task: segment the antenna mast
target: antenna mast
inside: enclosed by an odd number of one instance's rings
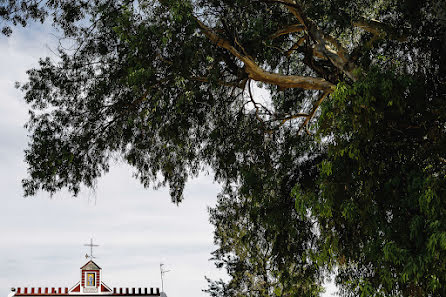
[[[160,273],[161,277],[162,289],[161,287],[163,293],[164,291],[164,287],[163,280],[164,274],[170,271],[171,270],[164,270],[163,268],[164,264],[162,263],[160,263]]]

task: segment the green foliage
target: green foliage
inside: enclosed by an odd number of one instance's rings
[[[341,264],[337,278],[338,283],[357,293],[366,296],[390,296],[394,294],[439,296],[444,295],[445,289],[440,283],[446,283],[446,266],[440,259],[445,258],[444,240],[446,203],[441,197],[446,197],[446,173],[442,159],[446,137],[444,130],[446,119],[445,114],[437,112],[445,108],[443,99],[433,96],[428,89],[430,85],[415,79],[417,75],[403,75],[396,69],[382,70],[377,67],[372,69],[360,80],[352,84],[340,83],[332,97],[323,107],[318,130],[319,137],[327,148],[327,158],[321,162],[317,193],[300,194],[295,197],[305,202],[306,209],[299,204],[299,210],[308,212],[318,220],[323,244],[320,254],[328,253]],[[332,236],[338,238],[335,245],[331,240]],[[357,284],[358,276],[362,280]]]
[[[240,193],[231,193],[230,189],[226,189],[225,194],[220,196],[217,207],[210,210],[211,216],[211,221],[215,226],[215,243],[220,247],[212,254],[217,267],[225,267],[232,279],[228,282],[209,280],[210,286],[207,292],[214,296],[318,296],[322,290],[316,263],[306,256],[306,246],[309,241],[313,241],[314,236],[311,232],[311,224],[298,218],[292,206],[293,200],[286,196],[282,196],[271,189],[274,194],[268,197],[247,197]],[[291,222],[288,218],[294,218]]]
[[[49,19],[74,45],[73,49],[57,48],[61,60],[41,59],[37,68],[28,71],[29,80],[20,86],[30,107],[29,131],[30,139],[25,155],[29,175],[23,182],[25,195],[33,195],[41,189],[52,193],[67,187],[75,196],[83,186],[92,187],[113,160],[122,160],[135,168],[135,174],[144,186],[169,186],[173,202],[181,202],[185,183],[204,169],[214,171],[215,179],[224,185],[218,204],[211,212],[211,221],[216,227],[215,240],[219,247],[214,254],[217,266],[226,269],[231,277],[229,281],[210,282],[209,293],[214,296],[319,296],[325,275],[333,274],[344,296],[446,296],[446,168],[446,103],[446,37],[445,8],[442,1],[346,0],[300,1],[287,6],[280,1],[160,0],[123,1],[85,0],[17,1],[0,1],[0,16],[6,36],[12,33],[10,25],[26,25],[28,21]],[[280,88],[266,80],[260,82],[272,97],[260,106],[260,98],[248,98],[246,92],[250,72],[236,56],[220,46],[224,40],[265,70],[287,76],[318,76],[337,86],[311,120],[309,131],[316,135],[302,135],[302,118],[293,116],[310,111],[319,94],[311,89]],[[298,22],[288,8],[299,10],[318,27],[271,38],[275,33]],[[347,65],[315,52],[318,47],[325,47],[325,55],[341,49],[327,39],[330,35],[344,46]],[[378,34],[352,26],[357,20],[372,20],[383,31]],[[213,44],[196,19],[208,25],[221,40]],[[315,35],[325,35],[324,44]],[[304,40],[300,47],[292,47],[300,40]],[[348,76],[344,67],[352,68]]]

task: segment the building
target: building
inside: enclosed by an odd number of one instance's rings
[[[107,296],[122,296],[129,297],[133,296],[140,297],[150,297],[154,296],[167,297],[165,293],[160,292],[159,288],[111,288],[102,282],[102,270],[93,260],[89,260],[85,265],[80,268],[80,281],[70,288],[44,287],[46,288],[12,288],[8,297],[37,297],[72,296],[92,297]]]

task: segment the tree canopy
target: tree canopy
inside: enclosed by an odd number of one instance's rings
[[[144,186],[169,186],[173,202],[180,203],[186,181],[210,167],[223,187],[217,206],[209,211],[215,228],[215,240],[219,247],[213,254],[217,265],[226,268],[231,277],[229,281],[210,281],[209,294],[215,296],[319,296],[326,275],[333,275],[344,296],[446,296],[446,7],[442,1],[388,0],[236,0],[153,0],[123,1],[11,0],[0,2],[0,17],[5,35],[14,34],[10,26],[48,19],[61,33],[57,60],[42,57],[37,68],[28,71],[29,81],[19,85],[30,108],[29,128],[30,140],[25,154],[29,176],[23,180],[25,195],[34,195],[39,189],[52,193],[67,187],[75,196],[83,185],[91,188],[97,179],[109,170],[111,160],[122,160],[134,167],[136,176]],[[266,89],[269,98],[254,96],[253,87]]]

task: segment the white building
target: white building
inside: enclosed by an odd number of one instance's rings
[[[141,297],[148,297],[155,296],[166,297],[166,295],[157,288],[112,288],[103,283],[101,269],[94,261],[90,260],[85,265],[80,268],[81,275],[80,276],[80,281],[71,288],[52,287],[24,288],[12,288],[8,297],[46,297],[80,295],[83,297],[96,297],[104,295],[111,296],[123,296],[128,297],[132,296]]]

